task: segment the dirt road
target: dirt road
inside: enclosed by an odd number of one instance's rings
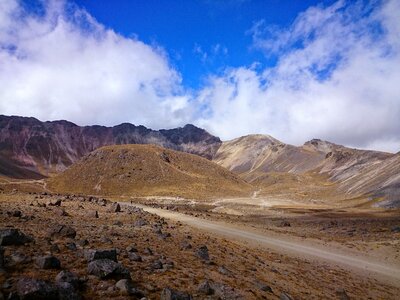
[[[352,251],[345,251],[322,246],[322,245],[303,240],[285,236],[270,236],[264,233],[258,232],[250,228],[219,222],[212,221],[198,218],[180,213],[145,206],[137,204],[133,204],[133,206],[141,207],[146,211],[175,221],[179,221],[190,226],[215,234],[221,235],[226,238],[240,241],[281,253],[322,264],[336,265],[351,272],[370,277],[396,286],[400,286],[400,268],[380,261],[373,260],[364,253]],[[121,205],[131,205],[124,202],[120,202]]]

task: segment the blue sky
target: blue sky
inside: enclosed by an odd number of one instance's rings
[[[251,30],[256,23],[262,20],[266,23],[279,27],[285,27],[290,25],[300,12],[313,5],[321,4],[317,1],[269,0],[233,0],[161,1],[157,0],[141,1],[120,0],[116,1],[106,1],[76,0],[77,4],[86,9],[101,23],[126,36],[135,36],[146,43],[158,45],[166,50],[171,63],[177,68],[182,75],[183,83],[186,87],[196,89],[202,86],[210,74],[218,74],[228,67],[249,66],[255,62],[261,63],[261,67],[273,65],[275,61],[274,57],[267,57],[260,51],[252,47],[252,37]],[[334,1],[324,1],[324,5],[328,5]]]
[[[0,5],[0,114],[31,116],[44,120],[66,119],[81,125],[101,124],[109,126],[127,122],[156,129],[177,127],[192,123],[226,140],[253,133],[269,134],[284,142],[299,145],[313,138],[319,138],[347,146],[396,152],[400,149],[400,0],[339,0],[335,1],[255,0],[149,1],[39,0],[1,0]]]

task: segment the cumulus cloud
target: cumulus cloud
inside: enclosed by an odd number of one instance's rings
[[[91,15],[69,2],[61,1],[41,1],[42,9],[37,13],[25,10],[21,2],[14,0],[2,0],[0,4],[0,113],[33,116],[46,120],[51,119],[66,119],[82,124],[97,124],[109,125],[128,121],[157,128],[181,125],[189,121],[192,115],[188,100],[180,86],[181,79],[179,73],[171,67],[163,50],[147,45],[136,39],[124,37],[98,23]]]
[[[351,2],[339,1],[328,7],[321,6],[311,7],[301,14],[289,28],[283,29],[268,26],[262,21],[256,23],[252,30],[255,48],[262,50],[269,57],[277,57],[276,67],[260,70],[255,66],[227,70],[223,76],[210,78],[208,87],[199,93],[199,100],[206,108],[198,123],[227,139],[250,133],[268,133],[284,141],[296,144],[300,144],[311,138],[321,138],[351,146],[396,151],[400,149],[400,1],[393,0],[381,2]]]

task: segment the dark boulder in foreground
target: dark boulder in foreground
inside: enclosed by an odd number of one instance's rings
[[[76,234],[76,233],[75,229],[70,226],[57,224],[50,228],[48,232],[51,237],[58,237],[75,238]]]
[[[100,259],[108,259],[117,262],[117,253],[116,249],[105,250],[101,250],[87,249],[89,250],[85,250],[84,254],[87,261],[89,262]]]
[[[26,243],[32,242],[34,240],[30,237],[29,237],[17,229],[1,229],[0,232],[0,246],[17,245],[23,245]]]
[[[29,278],[23,278],[18,281],[16,288],[18,296],[21,300],[28,299],[59,299],[58,290],[54,285],[45,281]]]
[[[162,291],[161,295],[160,300],[191,300],[193,299],[191,295],[187,293],[176,291],[172,289],[168,288],[164,288]]]
[[[50,255],[46,255],[48,256],[45,256],[37,258],[36,262],[37,266],[41,269],[60,269],[61,265],[60,261],[55,257]]]
[[[98,259],[100,260],[95,260],[89,263],[87,268],[89,274],[94,275],[102,279],[130,279],[130,273],[128,269],[127,269],[119,263],[109,259]]]

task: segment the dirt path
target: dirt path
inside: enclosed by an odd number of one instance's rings
[[[307,260],[313,262],[315,261],[323,264],[336,265],[351,272],[356,273],[360,275],[374,278],[382,282],[386,282],[395,286],[400,287],[400,268],[380,261],[373,260],[362,252],[346,251],[331,248],[292,237],[282,236],[273,236],[258,232],[250,228],[219,222],[202,219],[176,212],[144,206],[143,205],[133,204],[133,206],[141,207],[146,211],[158,215],[162,217],[181,222],[196,228],[212,233],[224,236],[225,238],[242,241],[274,251]],[[121,205],[131,205],[129,204],[121,201]]]

